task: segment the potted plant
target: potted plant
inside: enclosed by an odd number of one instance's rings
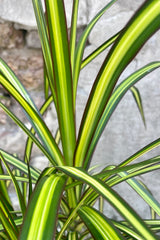
[[[0,196],[0,210],[1,228],[0,239],[48,239],[130,239],[144,239],[153,240],[158,239],[157,233],[160,229],[160,222],[154,218],[143,220],[132,208],[112,187],[120,182],[125,181],[145,200],[148,205],[156,214],[160,215],[160,205],[145,186],[134,177],[156,169],[160,168],[160,156],[136,163],[132,162],[137,158],[160,144],[160,138],[141,149],[133,155],[116,166],[108,166],[98,173],[90,174],[89,169],[94,150],[99,139],[112,114],[126,92],[130,89],[136,91],[133,85],[146,75],[160,66],[160,62],[153,62],[141,68],[128,77],[121,84],[116,85],[120,75],[143,45],[160,27],[160,0],[146,1],[135,14],[121,32],[117,33],[83,60],[83,55],[88,35],[96,23],[103,14],[116,0],[110,1],[89,23],[76,44],[78,6],[79,0],[73,0],[73,6],[70,37],[68,35],[63,0],[45,0],[45,14],[40,0],[32,0],[34,8],[42,49],[44,61],[44,86],[45,98],[44,103],[39,111],[26,90],[14,73],[1,58],[0,63],[0,82],[22,107],[33,128],[27,128],[2,102],[0,105],[4,110],[28,136],[23,161],[1,149],[0,158],[7,171],[8,175],[3,171],[2,163],[0,169],[1,173]],[[100,69],[94,82],[90,95],[88,99],[77,136],[76,131],[75,111],[77,87],[80,71],[99,54],[111,44],[113,44]],[[43,154],[47,157],[50,165],[41,172],[30,165],[32,144],[36,144]],[[43,115],[53,101],[56,109],[59,127],[55,138],[43,119]],[[123,221],[117,221],[104,215],[101,203],[99,208],[94,207],[95,202],[99,200],[102,204],[104,199],[109,202],[123,218]],[[6,178],[12,180],[19,200],[20,212],[15,212],[9,197],[8,190],[5,182]],[[140,109],[142,109],[139,94],[134,95]],[[18,169],[18,174],[14,174],[9,165],[14,165],[14,169]]]

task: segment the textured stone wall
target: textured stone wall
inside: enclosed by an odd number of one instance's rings
[[[112,164],[116,164],[125,159],[139,149],[160,136],[160,112],[159,108],[160,102],[160,70],[156,70],[142,80],[136,85],[140,91],[142,97],[146,121],[146,129],[144,126],[134,100],[130,92],[127,93],[113,115],[98,144],[93,159],[93,164],[97,164],[101,167]],[[43,65],[39,40],[36,28],[36,24],[32,7],[31,0],[0,0],[0,55],[12,68],[30,92],[39,107],[42,103],[43,95],[42,91]],[[143,0],[118,0],[104,15],[95,26],[89,37],[87,46],[85,52],[85,57],[103,42],[122,28],[140,5],[145,1]],[[19,128],[0,110],[0,148],[4,148],[8,151],[18,153],[22,157],[25,140],[25,136]],[[107,53],[107,51],[98,57],[81,72],[78,88],[77,105],[77,128],[78,128],[86,102],[94,80],[101,65]],[[160,60],[160,32],[157,32],[144,46],[141,51],[123,73],[120,79],[120,81],[139,68],[151,61]],[[79,34],[98,11],[110,1],[104,0],[80,0],[80,8],[78,20],[78,24]],[[134,201],[134,195],[126,184],[122,184],[118,191],[122,194],[126,193],[126,199],[142,213],[147,218],[149,210],[141,199]],[[16,111],[17,115],[24,121],[26,120],[21,111],[11,97],[0,87],[0,96],[12,111]],[[145,183],[149,184],[158,199],[160,196],[159,191],[153,187],[160,182],[158,175],[158,171],[153,174],[142,176],[141,180]],[[55,112],[49,113],[44,117],[54,133],[56,129],[57,123]],[[67,19],[68,27],[70,27],[70,19],[72,0],[65,0],[65,4],[67,11]],[[33,152],[33,159],[37,159],[42,161],[42,167],[46,159],[41,157],[36,147]],[[160,148],[157,149],[147,156],[154,156],[160,154]],[[148,181],[149,177],[153,179],[154,185],[152,185],[152,181]]]

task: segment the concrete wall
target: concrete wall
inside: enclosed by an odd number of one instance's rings
[[[145,129],[136,105],[130,92],[127,93],[113,115],[98,144],[93,159],[93,165],[98,164],[101,168],[107,165],[119,163],[148,143],[160,137],[160,112],[159,108],[160,102],[160,70],[156,70],[142,80],[136,85],[139,89],[142,97],[147,126]],[[32,6],[31,0],[0,0],[0,56],[5,59],[17,74],[24,84],[28,89],[39,107],[43,100],[42,85],[43,66],[40,48]],[[85,57],[103,42],[122,28],[140,5],[145,1],[143,0],[118,0],[104,15],[96,25],[89,37],[87,46],[85,52]],[[108,51],[98,57],[81,72],[78,88],[77,105],[77,127],[79,126],[82,113],[90,91],[91,87],[103,60]],[[11,152],[19,152],[20,156],[23,156],[23,151],[25,135],[11,121],[7,116],[1,113],[0,133],[1,141],[0,146]],[[159,45],[160,39],[160,32],[157,32],[144,46],[133,61],[122,74],[120,81],[139,68],[152,61],[160,60],[160,49]],[[78,20],[78,28],[80,32],[85,26],[102,7],[110,1],[103,0],[99,1],[95,0],[80,0],[80,8]],[[145,217],[149,215],[149,210],[141,199],[135,202],[134,194],[132,195],[130,190],[125,183],[117,190],[122,194],[126,193],[126,199]],[[160,194],[157,190],[160,181],[158,175],[158,171],[153,174],[142,176],[141,180],[149,185],[159,200]],[[22,114],[13,100],[8,97],[2,100],[24,120]],[[46,114],[46,120],[51,127],[54,133],[57,123],[55,112]],[[72,0],[66,0],[65,3],[67,11],[67,18],[68,26],[70,26],[70,19]],[[45,163],[45,159],[40,156],[35,147],[33,157]],[[147,155],[148,157],[160,154],[160,148],[158,148]],[[1,88],[1,95],[5,94]]]

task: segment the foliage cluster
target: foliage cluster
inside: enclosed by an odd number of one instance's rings
[[[94,150],[99,139],[112,114],[127,91],[131,88],[143,119],[143,110],[138,89],[134,87],[135,83],[151,72],[160,67],[160,62],[152,62],[133,73],[117,85],[118,78],[143,45],[160,27],[160,0],[146,1],[130,20],[124,29],[106,41],[87,57],[83,59],[86,42],[89,34],[96,23],[109,7],[117,1],[111,0],[89,23],[76,44],[78,7],[79,0],[73,0],[71,28],[69,40],[66,23],[65,10],[63,0],[45,0],[45,14],[40,0],[32,0],[34,8],[42,49],[44,61],[44,88],[45,98],[44,103],[39,111],[29,94],[16,76],[4,61],[0,58],[0,84],[13,96],[23,109],[32,127],[31,130],[22,122],[1,102],[0,106],[11,118],[28,136],[23,161],[1,149],[0,154],[1,161],[0,170],[0,221],[0,239],[40,240],[61,239],[108,239],[113,240],[123,239],[154,240],[159,239],[157,234],[160,230],[160,222],[155,216],[160,214],[160,205],[146,187],[134,177],[160,168],[160,157],[158,156],[137,163],[133,161],[160,144],[159,138],[116,166],[106,166],[102,171],[91,175],[89,169]],[[77,87],[80,71],[110,45],[112,46],[101,67],[95,80],[85,108],[78,135],[76,137],[76,99]],[[145,201],[151,209],[152,214],[150,220],[143,220],[132,208],[112,187],[125,180]],[[31,154],[33,144],[36,144],[49,161],[49,166],[41,172],[30,165]],[[55,138],[43,119],[43,115],[52,102],[56,109],[59,127]],[[8,192],[6,180],[12,180],[19,200],[20,211],[16,212],[13,207]],[[123,218],[123,221],[117,221],[104,215],[103,210],[103,201],[109,202]],[[95,209],[94,204],[99,200],[99,207]],[[5,167],[8,174],[3,171],[2,162]],[[61,142],[62,149],[58,147]],[[10,169],[12,164],[14,170]]]

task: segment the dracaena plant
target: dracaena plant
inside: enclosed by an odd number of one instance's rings
[[[156,214],[160,216],[160,205],[156,200],[147,187],[134,177],[160,168],[160,160],[159,156],[135,163],[134,160],[154,148],[160,145],[160,138],[141,149],[133,155],[116,166],[109,166],[105,162],[106,168],[97,173],[90,174],[89,167],[97,143],[112,114],[126,92],[131,88],[143,119],[143,110],[139,93],[134,84],[160,66],[160,62],[152,62],[138,70],[118,84],[117,83],[120,75],[143,45],[160,27],[160,0],[146,1],[122,30],[106,41],[97,49],[84,59],[83,55],[88,36],[94,26],[107,9],[113,5],[117,0],[110,1],[89,23],[76,44],[78,5],[80,0],[74,0],[73,5],[70,36],[68,38],[64,4],[63,0],[45,0],[45,12],[40,0],[32,0],[38,27],[44,61],[44,88],[45,96],[44,103],[40,110],[36,106],[26,90],[13,72],[1,58],[0,63],[0,82],[22,107],[32,127],[31,130],[6,107],[1,102],[0,105],[4,110],[28,136],[25,149],[23,161],[1,149],[0,154],[1,162],[0,171],[1,175],[0,190],[0,239],[40,240],[61,239],[109,239],[113,240],[124,239],[141,239],[154,240],[159,239],[157,233],[160,229],[160,221],[155,218]],[[105,59],[95,80],[84,111],[80,127],[76,136],[76,121],[75,123],[77,85],[81,69],[85,66],[112,44],[113,45]],[[126,181],[146,202],[152,213],[150,220],[144,220],[132,208],[112,187],[122,182]],[[49,164],[42,172],[31,166],[30,162],[33,143],[36,144],[43,154],[47,157]],[[56,136],[53,135],[43,119],[43,115],[52,102],[54,103],[58,120],[58,127]],[[102,204],[104,200],[110,203],[122,217],[124,221],[118,221],[111,219],[103,213]],[[20,211],[16,213],[9,197],[6,180],[12,180],[18,197]],[[100,199],[100,206],[95,209],[95,203]],[[4,166],[8,174],[3,170]]]

